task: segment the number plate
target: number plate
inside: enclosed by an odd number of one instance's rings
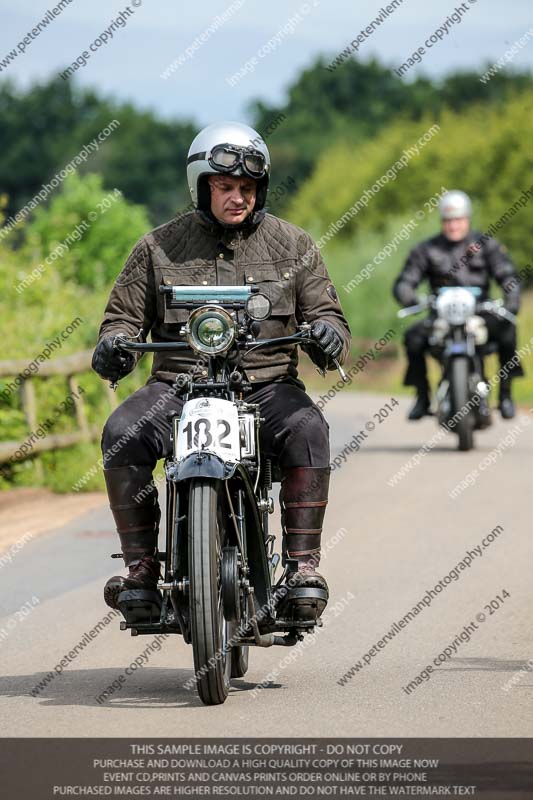
[[[237,408],[235,404],[230,401],[216,398],[199,398],[185,402],[177,429],[174,435],[174,447],[176,460],[181,460],[191,453],[201,451],[207,451],[216,454],[226,461],[240,461],[239,421]]]

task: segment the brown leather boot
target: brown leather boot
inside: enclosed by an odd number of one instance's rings
[[[119,593],[127,589],[142,589],[150,591],[157,591],[157,582],[160,576],[160,563],[157,557],[157,546],[160,511],[155,488],[148,492],[152,479],[152,470],[146,466],[126,466],[103,470],[111,508],[119,535],[125,566],[129,568],[128,576],[114,576],[108,580],[104,588],[104,600],[108,606],[116,609]]]
[[[325,590],[329,597],[327,582],[316,570],[320,560],[320,550],[322,526],[328,499],[330,468],[296,467],[284,470],[280,494],[281,516],[283,531],[283,549],[285,558],[296,561],[298,566],[297,571],[290,570],[287,577],[287,586],[298,588],[317,588]],[[320,614],[325,606],[324,602]]]

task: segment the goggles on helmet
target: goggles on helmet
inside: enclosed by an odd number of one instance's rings
[[[248,147],[244,147],[228,144],[221,144],[213,147],[211,151],[195,154],[188,159],[188,162],[206,159],[211,167],[215,170],[222,173],[231,173],[240,165],[244,173],[255,179],[263,178],[266,173],[267,168],[265,156],[261,152]]]

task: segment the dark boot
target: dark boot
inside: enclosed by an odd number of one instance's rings
[[[408,414],[408,419],[412,421],[418,420],[430,414],[430,403],[429,390],[425,388],[418,390],[415,402]]]
[[[296,467],[284,471],[280,493],[281,513],[283,532],[283,550],[285,558],[295,562],[298,570],[290,569],[287,576],[287,585],[292,588],[313,589],[323,589],[329,597],[328,587],[324,578],[316,570],[320,560],[320,551],[322,527],[328,498],[330,468]],[[317,616],[321,615],[326,603],[321,601]]]
[[[157,555],[158,530],[160,517],[160,511],[157,499],[157,493],[152,483],[152,470],[147,466],[127,466],[108,469],[104,469],[104,473],[110,505],[120,539],[125,566],[129,568],[128,576],[114,576],[107,581],[104,590],[104,600],[111,608],[117,608],[117,602],[120,592],[127,589],[143,589],[153,591],[157,591],[157,582],[160,575],[160,565]]]
[[[499,409],[503,419],[511,419],[515,417],[515,408],[511,394],[511,383],[510,378],[506,380],[502,380],[500,384],[499,401]]]

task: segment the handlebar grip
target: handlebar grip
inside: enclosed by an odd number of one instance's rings
[[[123,350],[141,352],[161,352],[171,350],[185,349],[189,347],[188,342],[160,342],[156,343],[152,342],[133,342],[118,336],[113,341],[113,347],[118,350]]]
[[[416,305],[410,306],[400,309],[397,313],[398,318],[403,318],[419,312],[425,310],[428,306],[418,304]]]

